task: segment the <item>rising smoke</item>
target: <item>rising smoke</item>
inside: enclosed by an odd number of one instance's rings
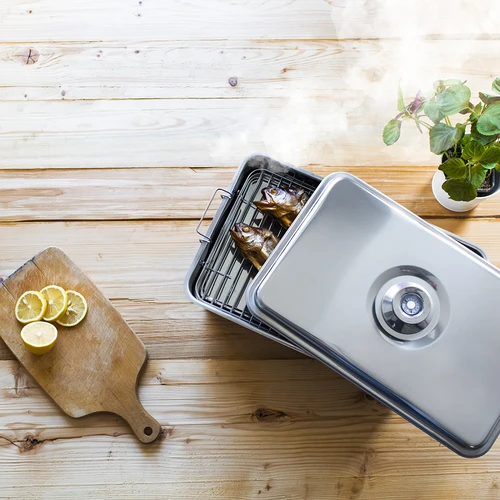
[[[213,161],[240,158],[257,151],[266,153],[280,160],[303,166],[318,163],[330,165],[436,165],[438,160],[429,150],[427,133],[420,135],[412,123],[404,123],[400,142],[389,148],[382,143],[381,132],[386,122],[396,114],[397,85],[400,80],[407,103],[421,89],[429,89],[435,80],[442,78],[458,78],[466,80],[475,97],[480,90],[488,92],[493,78],[500,75],[497,52],[500,35],[500,2],[489,0],[474,2],[465,0],[328,0],[332,40],[300,44],[300,49],[311,47],[311,64],[296,67],[282,82],[282,99],[275,99],[273,108],[257,108],[251,113],[245,113],[237,131],[221,135],[212,146]]]

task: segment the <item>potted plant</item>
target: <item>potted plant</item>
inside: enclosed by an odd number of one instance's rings
[[[432,183],[433,192],[438,202],[449,210],[460,212],[471,210],[483,199],[493,196],[500,188],[500,78],[496,78],[491,86],[493,94],[479,93],[480,102],[474,105],[471,101],[471,89],[459,80],[439,80],[434,83],[432,90],[426,93],[419,91],[410,104],[405,105],[400,87],[398,85],[398,115],[388,122],[383,131],[383,140],[386,145],[392,145],[399,139],[402,121],[412,120],[422,134],[422,128],[429,129],[430,151],[441,156],[441,164],[435,174]],[[452,121],[451,117],[456,115]]]

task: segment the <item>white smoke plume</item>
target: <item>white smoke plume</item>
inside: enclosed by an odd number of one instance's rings
[[[212,159],[242,156],[258,151],[269,154],[280,160],[303,166],[316,163],[336,165],[436,165],[440,162],[429,150],[428,133],[420,134],[413,123],[404,123],[400,141],[391,147],[384,146],[381,136],[385,123],[396,115],[397,85],[401,82],[406,102],[410,101],[419,89],[428,90],[436,79],[456,78],[467,80],[476,102],[478,91],[489,92],[492,79],[500,75],[496,48],[500,34],[500,1],[484,0],[480,3],[467,0],[325,0],[329,5],[332,25],[331,38],[336,39],[341,52],[331,51],[328,59],[319,57],[314,71],[301,71],[298,67],[283,84],[283,98],[274,110],[255,110],[236,133],[222,134],[212,146]],[[311,73],[323,74],[325,78],[310,78]],[[343,58],[345,62],[336,63],[335,58]]]

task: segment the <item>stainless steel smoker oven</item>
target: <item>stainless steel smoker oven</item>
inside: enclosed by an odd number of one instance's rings
[[[185,286],[188,297],[196,304],[270,338],[319,360],[462,456],[473,457],[486,453],[500,432],[500,392],[496,388],[500,375],[500,332],[496,332],[500,310],[495,304],[500,294],[500,271],[488,262],[481,248],[424,221],[354,176],[344,173],[333,174],[323,179],[303,169],[281,163],[264,155],[253,155],[244,160],[227,189],[217,189],[202,219],[218,192],[223,199],[206,234],[200,233],[201,245],[186,278]],[[290,228],[286,230],[273,218],[260,212],[253,203],[261,198],[261,188],[290,186],[303,188],[311,197]],[[228,230],[239,222],[269,229],[281,240],[259,273],[234,245]]]

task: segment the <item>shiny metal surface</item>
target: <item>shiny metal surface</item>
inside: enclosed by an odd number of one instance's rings
[[[497,268],[464,248],[450,237],[351,175],[339,173],[325,178],[247,290],[247,303],[250,310],[289,339],[461,455],[471,457],[482,455],[490,448],[499,433],[500,395],[498,384],[500,377],[500,308],[496,305],[500,292],[500,273]],[[390,335],[382,325],[385,313],[376,309],[387,295],[394,315],[406,325],[417,325],[404,310],[401,301],[407,292],[419,294],[425,313],[416,313],[424,327],[419,332],[407,334],[406,340]],[[294,294],[284,294],[282,290],[294,290]]]
[[[413,276],[403,275],[392,279],[382,287],[375,298],[374,311],[380,327],[391,336],[404,341],[417,340],[433,332],[438,323],[440,310],[440,304],[438,295],[430,283],[418,277],[418,270]]]

